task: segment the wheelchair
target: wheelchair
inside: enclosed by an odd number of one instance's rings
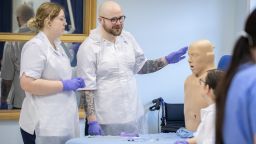
[[[161,128],[161,132],[166,133],[171,132],[175,132],[181,127],[185,127],[184,112],[184,104],[180,103],[181,104],[177,104],[165,103],[163,99],[161,97],[153,100],[152,99],[152,103],[155,104],[148,109],[151,111],[160,110],[160,108],[162,113],[161,120],[161,125],[160,123]]]

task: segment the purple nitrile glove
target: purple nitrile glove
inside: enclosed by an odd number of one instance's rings
[[[88,130],[88,134],[91,135],[103,135],[103,132],[98,122],[96,121],[92,121],[88,123],[89,127]]]
[[[187,45],[186,47],[182,48],[177,51],[173,52],[166,56],[165,57],[166,61],[167,59],[168,64],[175,63],[176,63],[185,58],[184,53],[185,55],[188,49]]]
[[[176,144],[189,144],[188,141],[184,140],[179,140],[174,143]]]
[[[76,89],[81,88],[85,87],[85,83],[83,79],[81,78],[72,78],[74,79],[67,80],[63,80],[61,81],[63,85],[63,91],[78,90]]]
[[[0,109],[8,109],[8,105],[7,102],[1,102]]]
[[[122,132],[121,131],[120,136],[127,137],[139,137],[139,134],[137,133],[132,132],[134,133]]]

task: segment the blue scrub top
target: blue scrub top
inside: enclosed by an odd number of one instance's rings
[[[229,89],[225,108],[224,125],[223,129],[224,135],[224,142],[228,144],[253,144],[253,138],[256,133],[256,64],[245,64],[240,67],[238,73],[234,77]]]

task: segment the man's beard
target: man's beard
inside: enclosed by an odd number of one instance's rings
[[[103,27],[105,31],[114,36],[119,36],[121,34],[123,27],[123,25],[120,25],[112,26],[112,28],[108,28],[104,23],[103,26]]]

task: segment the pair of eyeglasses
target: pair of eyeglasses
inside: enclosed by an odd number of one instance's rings
[[[123,23],[125,20],[126,16],[122,16],[118,17],[108,18],[101,16],[100,17],[107,20],[109,20],[112,24],[116,24],[119,20],[120,23]]]
[[[203,79],[199,79],[200,86],[201,85],[205,85],[206,83]]]

